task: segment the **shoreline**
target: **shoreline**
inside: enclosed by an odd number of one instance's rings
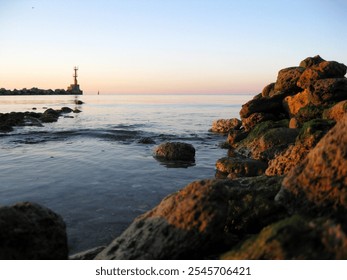
[[[347,138],[345,134],[347,127],[347,91],[346,66],[337,62],[324,60],[317,56],[303,60],[299,66],[286,68],[279,71],[276,82],[267,85],[261,93],[243,105],[240,112],[240,119],[215,120],[212,131],[227,136],[225,145],[228,149],[224,157],[216,161],[217,174],[215,178],[193,181],[180,190],[165,197],[157,206],[136,218],[120,235],[107,245],[92,249],[69,256],[68,246],[56,256],[49,245],[40,255],[28,255],[21,258],[40,258],[101,259],[299,259],[347,259],[347,223],[346,216]],[[24,214],[30,216],[28,228],[38,223],[31,213],[51,213],[43,207],[26,203]],[[52,232],[65,230],[60,218],[48,214],[59,230],[50,228]],[[67,238],[63,234],[48,242],[63,244]],[[45,240],[47,233],[41,228],[36,239]],[[20,204],[5,208],[17,212],[24,207]],[[35,244],[27,244],[33,246],[32,253],[36,250]],[[15,233],[11,234],[15,241]]]

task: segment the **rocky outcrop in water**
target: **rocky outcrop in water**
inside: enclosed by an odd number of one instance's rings
[[[68,113],[73,112],[72,108],[64,107],[59,110],[55,110],[50,108],[46,110],[42,113],[34,112],[18,112],[4,113],[0,113],[0,132],[6,133],[7,132],[11,132],[15,126],[43,126],[43,122],[44,123],[56,122],[61,115]]]
[[[191,144],[180,142],[165,142],[154,148],[154,156],[159,159],[161,159],[167,161],[175,161],[194,162],[195,160],[195,149]]]
[[[299,66],[287,68],[279,71],[277,81],[266,86],[261,93],[242,106],[240,115],[242,126],[229,124],[228,120],[214,122],[214,131],[228,134],[227,144],[230,148],[227,156],[218,160],[216,164],[218,177],[223,176],[229,179],[204,180],[193,182],[178,192],[165,198],[157,207],[136,219],[124,233],[97,255],[96,259],[179,259],[200,258],[245,259],[347,259],[347,223],[346,219],[347,199],[347,142],[346,133],[347,119],[346,108],[347,92],[345,75],[347,67],[341,63],[325,60],[317,56],[302,61]]]
[[[67,259],[68,255],[67,237],[65,228],[65,224],[62,218],[49,209],[34,203],[24,202],[9,206],[0,207],[0,259],[13,260],[17,259],[24,260],[30,259],[35,260],[53,259],[58,260],[63,259]]]

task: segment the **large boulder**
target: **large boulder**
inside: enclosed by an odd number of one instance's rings
[[[274,97],[268,98],[261,97],[256,99],[253,99],[249,101],[243,105],[240,111],[240,117],[242,118],[246,118],[253,114],[254,113],[264,112],[265,113],[271,113],[277,115],[278,113],[282,113],[283,109],[282,104],[283,96],[281,95],[275,95]]]
[[[319,142],[315,147],[299,165],[291,170],[284,179],[281,190],[276,197],[276,200],[284,205],[291,211],[300,211],[310,213],[324,213],[333,214],[341,219],[345,219],[347,212],[347,115],[342,120],[337,123]]]
[[[34,203],[26,202],[18,203],[12,206],[4,206],[0,207],[0,259],[5,259],[9,260],[20,259],[22,260],[27,259],[37,260],[54,259],[68,259],[68,253],[67,238],[64,221],[61,217],[49,209]]]
[[[304,260],[319,259],[323,260],[332,259],[347,259],[347,238],[346,233],[342,228],[341,224],[337,223],[332,220],[320,218],[313,220],[297,215],[288,218],[264,228],[258,235],[245,241],[241,246],[226,253],[221,256],[222,259],[237,260],[243,259],[252,260],[266,259],[267,260]]]
[[[281,179],[262,176],[253,178],[245,178],[234,180],[205,180],[193,182],[178,192],[167,197],[154,209],[137,218],[125,231],[101,252],[97,255],[96,259],[201,259],[224,251],[226,246],[233,246],[246,235],[259,232],[265,225],[283,218],[286,214],[281,207],[274,202],[274,197],[280,186]]]
[[[223,133],[224,134],[228,133],[231,130],[235,129],[239,129],[241,126],[241,122],[240,120],[236,118],[231,118],[233,119],[221,119],[214,121],[212,125],[211,132]]]
[[[347,112],[347,100],[346,100],[339,102],[333,106],[323,111],[323,118],[326,119],[337,121],[341,120]]]
[[[276,83],[275,84],[273,94],[280,92],[292,95],[302,90],[297,86],[297,82],[299,79],[302,73],[304,72],[305,68],[301,67],[289,67],[291,68],[286,68],[279,71]]]
[[[309,94],[308,96],[311,103],[315,105],[320,105],[347,99],[347,78],[331,78],[329,79],[324,79],[313,82],[309,90]]]
[[[289,120],[282,120],[277,122],[271,121],[266,121],[258,124],[254,128],[248,135],[245,139],[239,142],[236,148],[237,152],[245,156],[266,161],[271,159],[278,153],[287,148],[289,144],[294,143],[298,133],[298,129],[292,129],[288,128]]]
[[[195,148],[191,144],[179,142],[166,142],[161,144],[154,149],[154,156],[160,159],[161,159],[169,161],[183,161],[194,162],[195,160]]]
[[[267,176],[282,175],[287,174],[290,170],[302,162],[310,151],[327,132],[332,128],[335,123],[334,121],[318,119],[314,119],[304,123],[297,137],[294,145],[290,145],[287,149],[276,155],[274,159],[270,160],[268,164],[269,165],[265,173]]]
[[[309,95],[309,91],[307,90],[305,90],[292,96],[288,96],[284,98],[283,102],[283,106],[284,108],[291,117],[295,116],[301,108],[305,107],[310,104]]]
[[[250,117],[244,118],[242,120],[242,127],[243,127],[245,131],[249,131],[253,129],[256,125],[262,122],[269,120],[277,120],[277,117],[274,115],[270,113],[254,113],[249,116]]]
[[[319,55],[317,55],[313,57],[308,57],[302,61],[300,62],[299,66],[301,67],[308,68],[318,64],[326,60],[322,59]]]
[[[321,79],[336,78],[342,78],[345,76],[347,68],[344,64],[336,62],[337,61],[324,61],[322,62],[314,65],[310,67],[305,69],[305,70],[302,74],[297,82],[297,84],[300,88],[307,89],[308,89],[313,82]]]
[[[216,167],[217,171],[228,176],[228,178],[246,177],[250,177],[262,175],[265,171],[267,167],[267,163],[262,161],[246,158],[228,157],[224,157],[216,161]]]

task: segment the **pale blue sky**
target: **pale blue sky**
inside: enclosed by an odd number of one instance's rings
[[[341,0],[236,1],[230,0],[113,0],[84,1],[66,0],[55,1],[41,0],[0,0],[0,87],[11,88],[35,87],[44,88],[65,88],[72,82],[73,66],[79,66],[79,82],[86,93],[94,93],[98,91],[112,93],[259,93],[266,84],[275,80],[279,69],[297,65],[302,59],[319,54],[327,60],[334,60],[347,64],[347,38],[346,34],[347,18],[347,1]]]

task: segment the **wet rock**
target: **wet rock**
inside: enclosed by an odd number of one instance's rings
[[[229,157],[225,157],[220,159],[216,161],[216,169],[220,172],[225,174],[231,179],[239,177],[252,177],[262,175],[265,171],[267,167],[267,163],[263,162],[263,161],[246,158]]]
[[[211,132],[223,133],[224,134],[228,133],[231,130],[235,129],[239,129],[241,126],[241,122],[240,120],[236,118],[231,118],[233,119],[221,119],[214,121],[212,125]]]
[[[257,236],[249,239],[243,243],[240,247],[222,255],[220,259],[239,260],[241,259],[254,260],[264,259],[269,260],[304,260],[319,259],[323,260],[332,259],[347,259],[347,236],[340,224],[328,219],[317,219],[311,220],[302,216],[295,215],[264,228]]]
[[[61,114],[57,111],[50,108],[44,112],[40,118],[40,120],[44,123],[56,122],[58,119],[60,115]]]
[[[140,139],[139,138],[138,143],[143,144],[154,144],[156,143],[152,138],[148,137],[144,137]]]
[[[345,219],[347,211],[347,134],[345,133],[347,128],[347,115],[342,120],[337,123],[319,142],[299,165],[291,170],[284,179],[281,190],[276,197],[276,200],[283,204],[291,211],[301,211],[304,213],[322,213],[333,214],[341,219]]]
[[[65,228],[65,224],[61,217],[49,209],[34,203],[25,202],[19,203],[9,207],[7,206],[0,207],[0,259],[5,259],[9,260],[18,259],[31,259],[35,260],[52,259],[67,259],[68,253],[67,238]]]
[[[308,96],[311,103],[315,105],[321,105],[339,101],[347,99],[347,78],[341,78],[337,79],[333,78],[331,79],[326,79],[320,80],[313,82],[309,90],[309,94]]]
[[[286,68],[279,71],[276,83],[275,84],[273,94],[275,94],[278,92],[282,92],[282,94],[290,94],[292,95],[302,90],[301,88],[297,86],[297,82],[304,71],[306,69],[302,67],[289,67],[291,68]]]
[[[74,111],[70,108],[68,107],[62,107],[60,110],[61,113],[70,113]]]
[[[254,179],[249,178],[234,180],[209,180],[195,181],[176,193],[168,196],[156,207],[152,210],[137,218],[122,235],[117,238],[98,255],[95,259],[200,259],[222,251],[225,247],[236,243],[248,233],[257,233],[265,224],[283,218],[283,209],[275,203],[273,199],[280,186],[280,179],[261,177],[254,177]]]
[[[183,161],[194,162],[195,160],[195,148],[190,144],[179,142],[167,142],[161,144],[154,149],[154,156],[165,160],[174,161]]]
[[[333,61],[324,61],[318,64],[317,64],[305,69],[305,70],[300,77],[297,83],[299,87],[304,89],[308,89],[312,83],[318,80],[324,79],[335,78],[342,78],[345,76],[347,68],[344,64]]]
[[[324,110],[323,114],[323,118],[326,119],[338,121],[342,119],[347,112],[347,99],[336,104],[330,108]]]

